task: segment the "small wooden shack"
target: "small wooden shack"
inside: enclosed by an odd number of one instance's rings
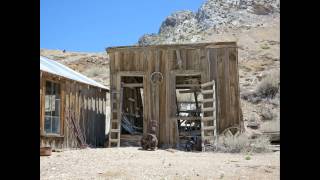
[[[65,148],[77,148],[85,146],[97,147],[104,146],[105,140],[106,108],[106,98],[109,91],[106,87],[83,75],[53,60],[40,56],[40,146],[43,147],[47,146],[58,149]]]
[[[178,147],[187,139],[191,137],[200,137],[203,142],[207,140],[214,140],[215,135],[230,127],[236,127],[243,128],[243,124],[240,104],[239,89],[238,60],[238,54],[236,42],[219,42],[217,43],[204,43],[175,45],[126,46],[106,48],[106,50],[110,58],[110,73],[111,113],[109,146],[112,147],[112,144],[119,146],[119,142],[125,131],[128,135],[128,129],[127,125],[131,123],[131,128],[136,132],[129,134],[134,135],[141,129],[142,134],[148,133],[149,124],[153,119],[157,125],[156,133],[160,146]],[[180,98],[189,93],[193,98]],[[211,130],[210,134],[205,132]]]

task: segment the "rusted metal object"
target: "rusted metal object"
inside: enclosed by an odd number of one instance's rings
[[[40,147],[40,156],[50,156],[52,153],[52,148],[50,147]]]
[[[144,150],[150,150],[148,149],[155,150],[156,150],[158,145],[158,140],[156,136],[157,122],[158,121],[152,120],[151,121],[148,128],[149,133],[148,133],[142,137],[141,141],[141,145]]]
[[[148,134],[143,136],[141,140],[141,145],[144,150],[149,150],[149,149],[154,151],[155,150],[157,149],[158,143],[157,137],[153,134],[149,134],[148,132]]]

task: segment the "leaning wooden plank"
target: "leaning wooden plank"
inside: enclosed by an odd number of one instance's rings
[[[214,111],[216,109],[211,107],[209,108],[203,108],[202,111],[205,112],[210,111]]]
[[[208,127],[203,127],[203,130],[214,130],[214,126],[206,126]]]
[[[203,87],[207,87],[213,85],[214,83],[215,82],[212,81],[208,82],[201,84],[202,89]]]
[[[211,94],[215,92],[212,90],[202,90],[201,93],[204,94]]]
[[[118,139],[110,139],[110,142],[114,142],[117,143],[118,141]]]
[[[116,132],[116,133],[120,132],[120,129],[111,129],[110,132]]]
[[[204,103],[211,102],[212,103],[214,99],[212,98],[208,99],[203,99],[202,102]]]
[[[214,120],[214,117],[212,116],[208,116],[210,117],[202,117],[202,120],[205,121],[210,121]]]

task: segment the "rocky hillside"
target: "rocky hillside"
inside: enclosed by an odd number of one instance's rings
[[[104,85],[109,86],[109,62],[108,55],[104,52],[99,53],[77,52],[67,52],[69,51],[64,52],[63,50],[58,50],[40,49],[40,55],[43,56],[56,60],[61,63],[65,65],[66,65],[72,69],[81,73],[91,78]]]
[[[168,16],[162,23],[157,34],[146,34],[141,37],[138,42],[141,45],[204,42],[231,41],[237,41],[239,48],[239,63],[240,89],[243,113],[246,127],[249,134],[261,133],[261,131],[280,131],[280,80],[279,76],[280,64],[280,4],[279,0],[208,0],[195,12],[184,10],[175,12]]]
[[[231,30],[238,30],[249,29],[264,26],[274,19],[280,17],[280,7],[279,0],[207,0],[198,10],[196,13],[188,10],[178,11],[173,13],[164,20],[160,26],[158,34],[144,34],[139,40],[140,45],[157,44],[184,43],[204,41],[208,41],[205,35],[214,32],[214,34],[218,34],[230,31]]]
[[[279,78],[280,62],[280,9],[279,0],[208,0],[195,12],[186,10],[174,12],[165,19],[162,23],[157,34],[144,34],[138,41],[139,45],[182,43],[203,42],[230,41],[237,41],[239,48],[239,67],[240,89],[243,113],[246,127],[249,134],[261,133],[261,131],[278,131],[280,127],[279,123],[280,99],[280,82]],[[41,49],[39,54],[59,61],[105,85],[109,85],[109,80],[108,57],[106,53],[90,53],[64,52],[61,50],[49,50]]]

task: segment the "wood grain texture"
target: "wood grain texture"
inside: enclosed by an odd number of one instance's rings
[[[157,136],[160,146],[176,146],[179,142],[178,135],[176,111],[175,92],[176,88],[182,88],[188,85],[183,84],[176,85],[176,76],[184,76],[188,77],[197,76],[201,76],[201,83],[205,83],[214,80],[215,82],[215,88],[216,114],[218,131],[222,132],[225,128],[243,123],[240,117],[240,105],[237,48],[236,42],[221,42],[217,43],[204,43],[176,45],[156,45],[140,47],[141,46],[125,46],[108,48],[107,51],[110,56],[110,71],[111,87],[115,87],[119,80],[118,73],[125,74],[128,76],[135,76],[138,74],[144,77],[143,82],[144,110],[143,108],[144,124],[144,128],[143,132],[146,133],[148,125],[151,119],[155,119],[159,122]],[[151,83],[150,76],[155,71],[161,72],[163,76],[162,82],[154,87]],[[196,83],[193,87],[200,87]],[[212,113],[207,115],[213,116]]]
[[[49,73],[43,72],[41,78],[41,104],[40,113],[41,111],[40,122],[41,130],[43,131],[40,135],[40,146],[50,146],[54,149],[61,148],[79,148],[79,143],[74,131],[74,128],[70,120],[67,115],[66,109],[69,109],[75,112],[75,122],[80,128],[86,139],[86,143],[94,147],[103,146],[105,139],[105,126],[106,118],[105,114],[101,114],[96,99],[98,99],[98,92],[102,93],[101,99],[104,100],[104,107],[106,102],[106,97],[107,91],[97,88],[90,86],[90,89],[88,89],[88,85],[81,83],[76,82],[62,77],[58,77],[55,75]],[[60,135],[56,136],[50,136],[45,134],[43,130],[44,128],[44,120],[45,88],[45,82],[49,80],[60,84],[61,90],[61,108]]]

